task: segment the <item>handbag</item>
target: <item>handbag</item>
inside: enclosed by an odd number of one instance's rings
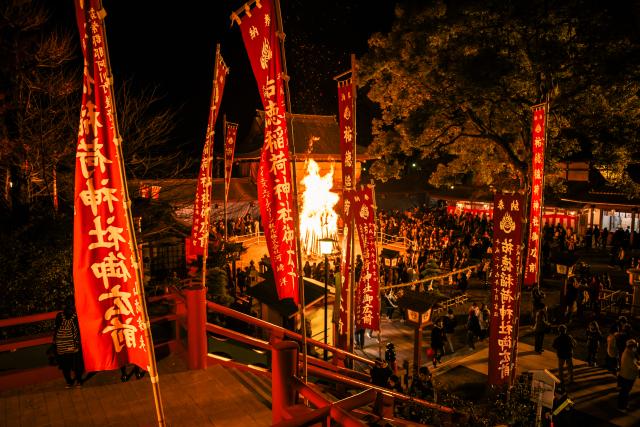
[[[48,360],[48,364],[51,366],[57,366],[58,364],[57,357],[57,353],[55,344],[51,344],[47,349],[46,351],[46,355]]]

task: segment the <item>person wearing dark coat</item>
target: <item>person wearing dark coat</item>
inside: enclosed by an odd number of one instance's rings
[[[590,366],[597,366],[597,356],[601,341],[603,340],[603,336],[600,330],[596,321],[591,321],[588,327],[586,332],[587,342],[587,352],[588,350],[587,361]]]
[[[564,366],[567,365],[569,376],[569,382],[573,383],[573,351],[576,346],[576,340],[569,334],[568,334],[566,325],[559,325],[559,335],[553,340],[553,347],[556,351],[558,361],[559,373],[559,377],[562,384],[565,384],[564,377]]]
[[[388,343],[386,347],[385,356],[385,360],[387,363],[389,367],[394,374],[397,372],[397,367],[396,354],[395,347],[393,343]]]
[[[442,319],[438,319],[432,329],[431,336],[431,347],[433,351],[433,360],[432,358],[433,366],[435,367],[441,362],[441,358],[444,353],[445,333],[444,331]]]
[[[378,386],[387,388],[388,384],[388,380],[393,374],[386,361],[376,357],[375,364],[370,371],[371,380],[372,384]]]
[[[534,348],[536,352],[540,354],[544,351],[543,347],[544,339],[545,334],[550,325],[548,321],[548,317],[546,305],[542,303],[539,309],[536,311],[534,325]]]

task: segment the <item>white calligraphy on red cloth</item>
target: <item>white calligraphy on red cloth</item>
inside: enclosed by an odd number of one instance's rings
[[[203,255],[205,247],[208,243],[210,218],[212,195],[212,162],[214,139],[215,125],[220,107],[228,69],[218,51],[216,52],[215,67],[214,75],[215,79],[213,86],[205,143],[202,155],[198,178],[196,196],[194,204],[191,238],[187,240],[187,245],[191,245],[186,250],[187,258],[199,255]]]
[[[225,181],[225,201],[229,200],[228,199],[228,195],[230,184],[234,156],[235,146],[237,134],[238,125],[234,123],[227,122],[226,125],[224,153]]]
[[[349,323],[348,310],[348,303],[350,290],[351,276],[351,244],[354,230],[351,225],[352,219],[352,215],[351,202],[352,198],[351,193],[354,191],[350,189],[343,189],[343,217],[346,224],[342,247],[341,258],[341,276],[340,299],[338,326],[338,338],[337,343],[340,348],[346,349],[348,344],[347,340]]]
[[[524,281],[524,285],[534,285],[538,280],[538,271],[540,266],[541,232],[541,225],[543,209],[545,136],[545,128],[546,120],[545,105],[541,105],[533,108],[532,139],[532,163],[531,200],[529,216],[529,232],[525,268]]]
[[[338,82],[340,144],[342,168],[343,219],[346,231],[344,239],[341,264],[340,310],[338,328],[338,342],[341,348],[346,348],[348,328],[348,301],[351,284],[351,250],[352,233],[351,218],[349,214],[351,201],[349,197],[351,191],[355,186],[355,112],[355,97],[353,93],[353,80],[349,79]]]
[[[258,196],[262,222],[273,268],[278,295],[280,299],[291,298],[298,304],[298,282],[293,199],[287,126],[285,115],[286,111],[279,41],[276,35],[276,17],[271,0],[262,0],[246,13],[239,24],[245,47],[249,57],[265,111],[265,134],[258,174]],[[236,17],[236,22],[241,20]]]
[[[516,348],[520,299],[520,272],[522,236],[523,202],[523,197],[519,195],[496,194],[494,200],[493,252],[491,269],[492,273],[491,284],[491,315],[489,341],[489,385],[509,385],[512,378],[515,364],[515,348]]]
[[[81,334],[82,348],[86,371],[111,370],[132,363],[148,371],[147,339],[145,333],[144,308],[138,291],[137,266],[133,243],[133,238],[128,219],[125,175],[120,166],[117,135],[108,56],[104,35],[103,19],[105,14],[98,0],[75,0],[76,16],[84,58],[83,89],[76,155],[73,270],[76,306]]]
[[[378,258],[375,231],[375,220],[376,214],[372,187],[367,186],[357,190],[353,197],[352,214],[355,215],[355,224],[358,232],[360,245],[362,250],[363,266],[356,289],[355,302],[355,322],[356,328],[363,329],[379,330],[380,305],[379,292],[379,279]]]

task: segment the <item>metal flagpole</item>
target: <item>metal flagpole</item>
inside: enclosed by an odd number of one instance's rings
[[[224,198],[223,207],[224,211],[223,215],[224,239],[226,243],[228,239],[227,222],[227,196],[228,192],[227,185],[227,159],[226,148],[227,128],[226,113],[223,116],[223,158],[224,180],[224,188],[223,186],[224,194]]]
[[[296,152],[293,131],[293,117],[291,117],[291,123],[290,148],[293,188],[293,196],[294,202],[292,208],[296,239],[297,269],[297,273],[299,285],[299,313],[301,324],[302,348],[302,380],[307,383],[307,349],[306,338],[305,302],[304,281],[301,272],[302,264],[300,236],[297,181],[296,174]],[[286,107],[286,112],[291,113],[291,101],[288,81],[289,83],[284,45],[285,35],[283,29],[283,24],[280,4],[280,0],[275,0],[278,36],[280,43],[280,53],[282,61],[282,70],[284,83]]]
[[[134,268],[136,276],[136,288],[141,300],[141,309],[143,321],[145,326],[144,331],[148,346],[147,351],[149,367],[149,375],[152,387],[158,425],[162,427],[166,425],[160,390],[155,353],[152,337],[151,330],[144,290],[143,274],[140,268],[141,262],[135,235],[135,231],[131,209],[131,200],[129,194],[128,187],[124,170],[124,159],[122,147],[122,141],[119,130],[117,116],[117,110],[115,107],[115,98],[112,96],[114,131],[117,144],[118,161],[120,165],[119,171],[121,180],[123,187],[124,205],[127,211],[127,225],[133,250],[134,264]],[[105,53],[106,67],[108,71],[108,78],[113,94],[113,75],[111,70],[108,46],[104,18],[106,14],[101,0],[99,4],[101,14],[100,19],[102,22],[102,36],[105,48]]]

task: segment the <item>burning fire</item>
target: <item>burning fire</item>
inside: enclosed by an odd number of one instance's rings
[[[320,251],[319,239],[326,238],[337,239],[337,222],[338,216],[334,209],[340,197],[331,191],[333,184],[333,165],[330,171],[322,177],[319,173],[319,166],[314,160],[310,159],[307,166],[307,174],[301,181],[305,188],[302,198],[303,205],[300,214],[300,232],[302,249],[306,255],[314,254],[319,255]]]

